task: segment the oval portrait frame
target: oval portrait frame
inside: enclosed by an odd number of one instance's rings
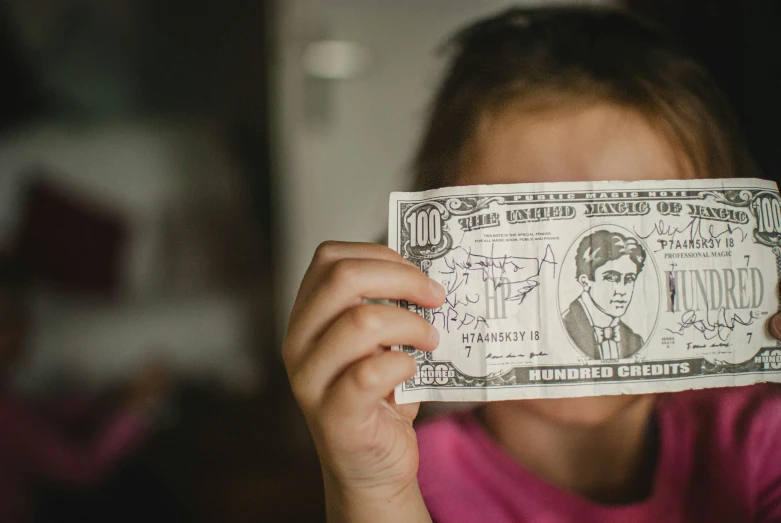
[[[635,233],[625,227],[609,223],[602,223],[591,225],[580,231],[574,238],[567,250],[562,262],[562,266],[573,261],[577,247],[584,238],[597,229],[615,232],[634,238],[646,251],[646,259],[643,270],[647,270],[649,260],[654,273],[656,282],[656,310],[651,328],[643,341],[643,345],[629,358],[636,359],[645,351],[657,328],[661,311],[660,304],[662,300],[663,291],[659,268],[648,244]],[[560,270],[557,284],[556,301],[559,323],[564,334],[572,347],[581,355],[594,362],[606,360],[594,359],[584,352],[572,338],[564,325],[563,313],[569,305],[569,301],[562,309],[562,280],[567,271]]]

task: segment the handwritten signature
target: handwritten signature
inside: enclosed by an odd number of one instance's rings
[[[710,224],[706,227],[701,217],[694,217],[682,228],[667,224],[661,219],[653,225],[652,230],[646,234],[638,232],[635,227],[635,233],[643,240],[647,239],[653,235],[666,236],[671,239],[675,239],[676,235],[684,235],[688,234],[688,239],[692,240],[699,239],[707,240],[712,239],[717,239],[727,234],[731,235],[739,233],[741,242],[746,239],[747,234],[741,227],[726,223],[723,230],[718,230],[716,224]]]
[[[706,344],[698,344],[691,342],[687,342],[686,350],[690,350],[708,348],[728,348],[732,345],[730,343],[718,342],[711,343],[709,346]]]
[[[737,325],[747,326],[752,324],[754,319],[759,317],[754,315],[754,311],[750,312],[747,318],[743,317],[738,313],[734,313],[731,317],[727,318],[725,308],[721,307],[717,312],[715,321],[711,322],[706,312],[706,316],[703,320],[697,317],[696,311],[690,310],[685,311],[681,317],[677,330],[665,329],[671,333],[678,335],[683,335],[687,329],[692,328],[701,333],[706,341],[717,337],[722,341],[726,341]]]
[[[530,292],[540,285],[539,279],[544,268],[548,266],[553,268],[553,279],[557,264],[552,248],[548,243],[542,257],[493,256],[493,247],[491,256],[475,254],[469,249],[459,246],[452,249],[451,253],[443,259],[445,266],[439,273],[446,278],[441,281],[446,291],[445,305],[433,310],[433,324],[439,322],[448,333],[453,326],[457,330],[466,327],[476,328],[481,324],[489,325],[486,317],[464,309],[480,302],[480,293],[468,291],[470,279],[484,283],[488,282],[495,292],[501,292],[502,288],[508,286],[514,291],[504,299],[521,305]]]
[[[525,358],[526,356],[521,353],[516,354],[511,352],[505,355],[496,355],[489,352],[485,358],[489,360],[500,359],[504,359]],[[532,352],[528,355],[528,359],[530,360],[536,357],[548,356],[548,354],[543,351],[536,353]]]

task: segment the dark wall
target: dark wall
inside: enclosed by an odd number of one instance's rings
[[[23,58],[21,50],[18,46],[16,36],[12,30],[5,4],[0,4],[0,59],[0,76],[3,80],[0,89],[0,134],[11,127],[30,118],[40,110],[42,101],[38,91],[38,87],[31,69]]]
[[[776,144],[778,123],[781,119],[781,30],[781,2],[775,0],[629,0],[631,8],[660,22],[708,68],[731,100],[755,158],[766,178],[778,181],[781,174],[781,155]]]

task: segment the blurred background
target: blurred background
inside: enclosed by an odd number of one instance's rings
[[[25,497],[33,508],[33,521],[323,522],[319,468],[306,428],[290,396],[278,350],[297,287],[316,246],[326,239],[375,241],[386,228],[388,192],[408,188],[408,165],[443,64],[438,51],[448,35],[468,21],[512,5],[549,6],[574,2],[475,0],[238,0],[220,3],[197,0],[5,0],[0,6],[0,245],[5,267],[0,272],[0,326],[15,333],[3,346],[16,356],[0,358],[0,434],[30,424],[23,436],[32,455],[48,456],[36,470],[11,472],[12,457],[0,455],[0,510]],[[732,100],[765,177],[777,180],[781,159],[774,139],[781,114],[780,3],[775,0],[738,2],[730,0],[603,0],[590,3],[628,7],[658,20],[708,66]],[[95,465],[75,475],[79,462]]]

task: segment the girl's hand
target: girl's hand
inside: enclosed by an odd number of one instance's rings
[[[781,339],[781,313],[775,313],[768,321],[768,329],[771,335],[777,339]]]
[[[386,500],[417,489],[418,450],[412,423],[420,404],[397,405],[393,398],[393,387],[414,375],[416,368],[413,358],[407,354],[386,350],[392,345],[410,345],[422,350],[433,350],[438,344],[438,333],[434,327],[417,314],[394,306],[364,303],[364,299],[402,299],[427,307],[437,307],[445,301],[444,289],[391,249],[377,244],[326,242],[319,247],[303,280],[291,315],[283,349],[283,356],[294,394],[303,412],[315,442],[323,470],[328,502],[347,497],[364,500]]]

